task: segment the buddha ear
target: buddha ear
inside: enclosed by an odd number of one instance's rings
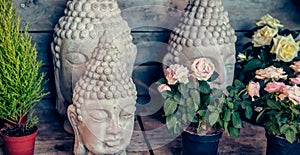
[[[76,107],[72,104],[68,106],[67,112],[68,118],[70,122],[73,129],[75,138],[74,149],[74,154],[82,155],[86,155],[87,153],[87,152],[86,148],[85,148],[80,135],[78,128],[78,122],[79,122],[77,118]]]

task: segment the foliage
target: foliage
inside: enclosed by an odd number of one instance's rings
[[[232,136],[237,137],[239,133],[239,129],[242,128],[242,122],[238,111],[239,107],[239,104],[234,105],[229,102],[225,102],[225,96],[222,90],[211,88],[208,82],[215,80],[218,76],[216,72],[214,72],[214,65],[204,58],[198,58],[192,65],[190,71],[182,65],[175,64],[170,66],[165,71],[165,78],[160,79],[158,82],[159,86],[158,89],[164,99],[164,105],[163,107],[166,118],[166,124],[170,134],[176,134],[186,128],[196,123],[196,128],[195,133],[203,135],[215,132],[223,128]]]
[[[0,119],[5,121],[7,125],[25,126],[29,128],[33,126],[37,123],[37,116],[32,115],[35,104],[43,98],[48,93],[44,93],[42,86],[44,77],[45,77],[44,73],[39,74],[39,70],[42,66],[42,62],[37,60],[37,52],[35,46],[31,42],[31,37],[28,32],[28,28],[26,25],[23,35],[20,29],[20,18],[16,14],[16,10],[12,1],[13,0],[0,1],[0,19],[1,23],[0,34],[0,74]]]
[[[253,32],[249,32],[246,36],[251,38],[251,42],[247,43],[238,55],[238,61],[236,64],[235,72],[236,79],[235,81],[236,85],[229,88],[237,93],[235,102],[241,104],[246,110],[245,116],[248,118],[255,117],[256,121],[264,126],[267,132],[279,136],[284,137],[291,143],[299,137],[300,127],[300,90],[299,86],[300,82],[300,78],[299,73],[300,69],[299,42],[297,43],[294,39],[300,34],[296,31],[292,31],[287,29],[282,29],[284,25],[281,25],[279,20],[275,19],[267,14],[257,21],[257,27],[255,27]],[[258,113],[257,115],[253,115],[254,111]]]

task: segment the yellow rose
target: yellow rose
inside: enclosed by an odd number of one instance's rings
[[[256,22],[256,25],[259,26],[269,25],[271,27],[276,29],[279,28],[283,27],[282,23],[281,25],[279,20],[274,18],[268,14],[264,15],[266,16],[261,17],[261,19]]]
[[[296,56],[297,57],[299,49],[299,45],[296,43],[291,34],[286,37],[284,36],[279,36],[279,35],[275,38],[273,39],[274,45],[273,45],[271,50],[270,53],[272,53],[276,54],[276,58],[277,60],[281,60],[285,62],[289,62],[293,60]]]
[[[252,37],[252,42],[254,47],[258,47],[266,45],[270,45],[273,38],[277,33],[278,31],[278,29],[273,29],[267,26],[262,27],[264,28],[257,30],[259,31],[256,31]]]

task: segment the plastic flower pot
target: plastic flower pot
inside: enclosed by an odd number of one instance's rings
[[[266,133],[267,143],[266,154],[269,155],[300,155],[300,143],[296,142],[296,141],[292,143],[289,142],[285,139],[284,138],[269,134],[270,133]]]
[[[199,135],[184,131],[182,134],[182,141],[183,155],[216,155],[218,151],[219,140],[223,137],[222,136],[223,132],[219,132],[215,134],[205,135]]]
[[[4,135],[2,135],[3,139],[5,142],[5,150],[7,155],[33,155],[34,153],[34,149],[35,141],[37,134],[37,129],[35,132],[29,135],[18,137],[12,137]]]

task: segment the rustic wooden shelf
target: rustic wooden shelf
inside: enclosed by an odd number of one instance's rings
[[[134,133],[132,139],[130,146],[127,149],[127,155],[181,155],[181,136],[171,140],[166,130],[163,129],[164,125],[157,116],[148,116],[144,117],[136,116]],[[64,132],[62,125],[62,121],[55,110],[46,110],[38,112],[40,119],[39,125],[39,130],[35,145],[35,155],[69,155],[73,154],[73,150],[74,136]],[[266,140],[264,134],[264,129],[261,127],[254,126],[244,122],[244,127],[241,131],[240,137],[238,138],[229,137],[224,133],[219,145],[219,155],[240,155],[245,154],[250,155],[265,154]],[[4,154],[3,149],[3,142],[0,138],[0,154]]]

